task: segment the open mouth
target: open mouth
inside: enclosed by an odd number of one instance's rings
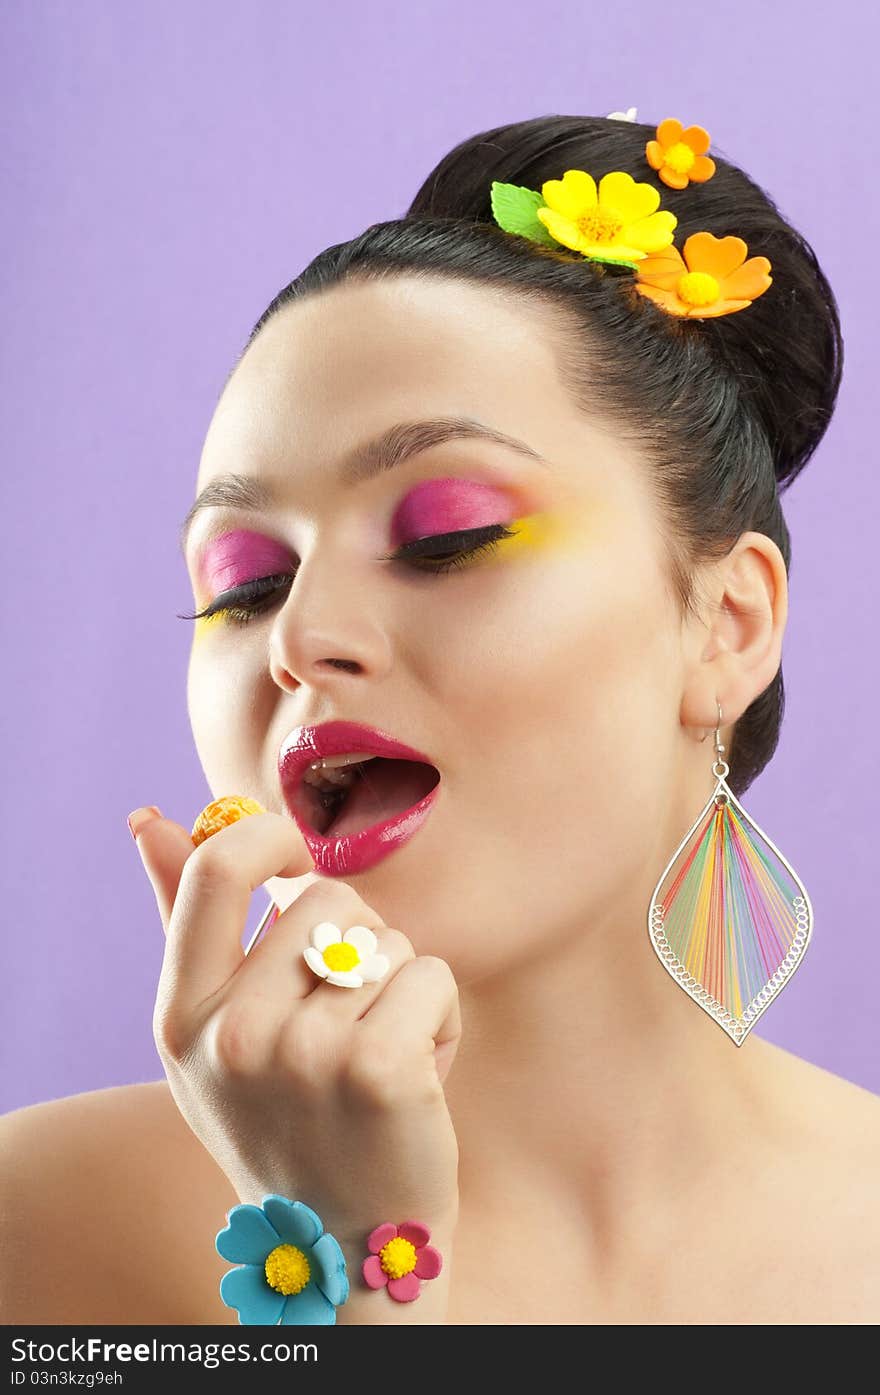
[[[355,834],[403,814],[423,799],[440,782],[440,773],[433,765],[413,760],[376,756],[342,767],[320,771],[309,770],[297,783],[291,803],[291,812],[305,825],[324,838]]]

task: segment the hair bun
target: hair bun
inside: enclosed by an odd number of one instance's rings
[[[843,368],[843,345],[837,301],[809,243],[794,229],[782,221],[770,199],[739,170],[736,178],[755,193],[736,210],[736,229],[747,240],[750,255],[766,255],[771,263],[772,287],[743,312],[698,322],[701,332],[711,338],[715,355],[735,379],[742,396],[761,425],[770,445],[779,488],[787,488],[806,465],[824,436],[834,410]]]
[[[771,263],[772,286],[743,312],[687,323],[685,332],[697,332],[712,343],[717,358],[734,378],[770,442],[778,485],[788,486],[812,456],[831,420],[844,363],[838,304],[810,245],[782,216],[773,200],[740,168],[712,150],[717,170],[709,181],[672,191],[648,164],[644,148],[657,129],[649,123],[580,116],[546,116],[498,127],[464,140],[441,160],[420,188],[407,211],[407,217],[450,218],[497,225],[491,207],[492,180],[539,189],[545,180],[560,177],[566,168],[585,168],[597,180],[612,170],[625,170],[640,182],[652,183],[661,195],[661,206],[676,213],[675,244],[680,248],[689,235],[707,228],[719,238],[732,233],[747,242],[749,256],[765,255]]]

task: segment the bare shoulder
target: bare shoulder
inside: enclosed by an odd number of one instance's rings
[[[817,1143],[821,1140],[835,1149],[849,1152],[854,1163],[863,1160],[876,1168],[878,1159],[876,1150],[880,1144],[880,1096],[853,1082],[771,1043],[762,1040],[754,1044],[761,1054],[758,1058],[761,1070],[768,1072],[775,1093],[786,1114],[800,1116],[804,1124],[815,1132]]]
[[[97,1090],[19,1109],[0,1117],[0,1179],[3,1195],[0,1218],[0,1322],[81,1324],[91,1322],[143,1324],[236,1323],[236,1315],[219,1298],[219,1281],[229,1264],[216,1253],[213,1240],[238,1196],[181,1116],[165,1080]]]
[[[880,1164],[880,1095],[763,1040],[756,1043],[755,1061],[769,1086],[763,1096],[761,1129],[779,1166],[774,1170],[780,1191],[775,1213],[792,1216],[790,1252],[800,1253],[821,1281],[816,1293],[816,1310],[825,1322],[880,1322]]]

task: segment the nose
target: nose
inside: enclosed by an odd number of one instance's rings
[[[304,684],[319,684],[338,673],[381,677],[389,670],[391,657],[389,639],[382,623],[380,600],[375,578],[370,583],[367,564],[340,556],[338,550],[317,545],[300,565],[284,602],[273,618],[269,641],[269,669],[274,682],[287,691],[294,691]]]

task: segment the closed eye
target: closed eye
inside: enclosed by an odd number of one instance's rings
[[[429,536],[401,545],[393,553],[385,555],[381,560],[394,561],[427,561],[429,566],[420,570],[445,571],[456,566],[464,565],[467,560],[493,549],[502,538],[514,536],[515,530],[501,524],[493,524],[474,529]],[[470,540],[469,546],[463,540]]]
[[[391,553],[382,556],[381,561],[400,561],[419,571],[442,574],[466,565],[494,550],[502,539],[514,536],[516,531],[503,524],[492,524],[480,528],[429,536],[401,545]],[[278,593],[289,588],[294,579],[287,572],[253,580],[220,595],[205,609],[192,615],[179,615],[178,618],[193,620],[223,615],[234,624],[243,625],[272,608]],[[469,545],[461,546],[463,540],[469,540]]]

